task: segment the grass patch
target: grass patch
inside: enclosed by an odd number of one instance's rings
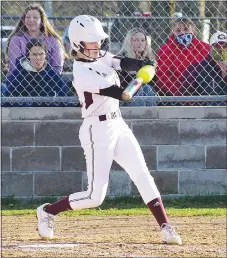
[[[163,201],[169,216],[207,216],[205,215],[214,216],[226,216],[227,199],[225,195],[220,195],[216,196],[199,196],[174,198],[165,198]],[[119,197],[121,198],[111,199],[106,198],[104,202],[100,207],[91,209],[87,209],[76,211],[66,212],[62,215],[72,216],[79,215],[145,215],[150,214],[150,213],[143,201],[140,197]],[[22,215],[29,214],[34,215],[36,212],[36,208],[41,204],[47,202],[55,202],[58,198],[52,198],[34,199],[29,201],[25,203],[21,200],[14,198],[12,196],[2,199],[2,215]]]
[[[126,215],[124,216],[137,215],[149,215],[150,211],[146,208],[142,208],[122,209],[111,208],[109,209],[104,209],[106,210],[98,209],[87,209],[69,212],[69,211],[62,213],[63,216],[77,216],[81,215],[102,216],[110,215],[113,216],[119,216]],[[169,216],[179,217],[200,216],[226,216],[226,209],[224,208],[185,208],[181,209],[177,208],[168,208],[166,209],[168,217]],[[10,210],[4,210],[2,211],[2,215],[35,215],[37,210],[33,209],[24,209],[17,210],[14,209]]]

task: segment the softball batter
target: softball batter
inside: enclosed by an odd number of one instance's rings
[[[83,122],[80,129],[79,134],[80,142],[85,154],[88,180],[88,187],[87,191],[74,193],[59,201],[52,204],[46,203],[37,208],[38,226],[38,230],[41,237],[51,239],[54,235],[54,216],[61,212],[68,210],[75,210],[100,206],[105,197],[108,186],[109,174],[113,160],[115,160],[129,175],[137,187],[145,203],[151,211],[160,227],[162,241],[169,244],[181,244],[182,242],[180,237],[169,223],[160,195],[153,178],[150,174],[146,164],[140,147],[135,137],[130,129],[121,116],[119,108],[119,101],[124,90],[120,85],[119,78],[115,70],[138,71],[143,65],[152,63],[135,59],[127,58],[119,58],[106,51],[100,50],[101,46],[108,37],[104,31],[101,23],[97,18],[87,15],[81,15],[74,18],[71,22],[69,28],[69,37],[72,50],[72,56],[74,57],[73,72],[74,79],[73,84],[77,92],[81,105]]]

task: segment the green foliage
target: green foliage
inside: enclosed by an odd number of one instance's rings
[[[165,206],[167,207],[186,208],[190,208],[194,207],[199,208],[222,208],[227,207],[227,196],[225,195],[209,195],[207,196],[189,196],[178,198],[168,199],[164,200]]]
[[[22,210],[27,209],[34,208],[42,204],[43,203],[52,203],[58,200],[58,198],[56,197],[46,197],[34,199],[23,199],[15,198],[14,195],[10,195],[12,196],[4,197],[1,200],[1,208],[2,210],[15,209]]]
[[[5,197],[1,199],[1,204],[5,206],[11,207],[15,205],[21,205],[21,200],[17,199],[16,199],[14,195],[10,195],[10,196]]]

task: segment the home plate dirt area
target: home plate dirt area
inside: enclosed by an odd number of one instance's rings
[[[72,216],[62,215],[57,217],[55,225],[55,231],[56,239],[49,241],[45,241],[40,238],[36,230],[37,226],[37,221],[34,215],[10,215],[6,216],[2,216],[2,257],[46,257],[50,258],[67,257],[152,257],[222,257],[226,257],[226,219],[223,215],[219,217],[211,216],[177,217],[170,217],[171,222],[175,227],[178,233],[182,236],[183,242],[182,246],[167,245],[161,243],[159,228],[153,217],[148,215],[138,216],[133,215],[127,216],[103,216],[79,215]]]

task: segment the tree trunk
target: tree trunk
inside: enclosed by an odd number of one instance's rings
[[[170,0],[170,17],[174,17],[175,12],[176,8],[176,0]]]
[[[219,2],[218,0],[217,16],[218,17],[223,18],[221,17],[225,18],[226,17],[227,3],[226,1],[220,0]],[[226,30],[226,25],[225,27],[226,22],[221,20],[218,20],[217,23],[217,30],[224,31]]]

